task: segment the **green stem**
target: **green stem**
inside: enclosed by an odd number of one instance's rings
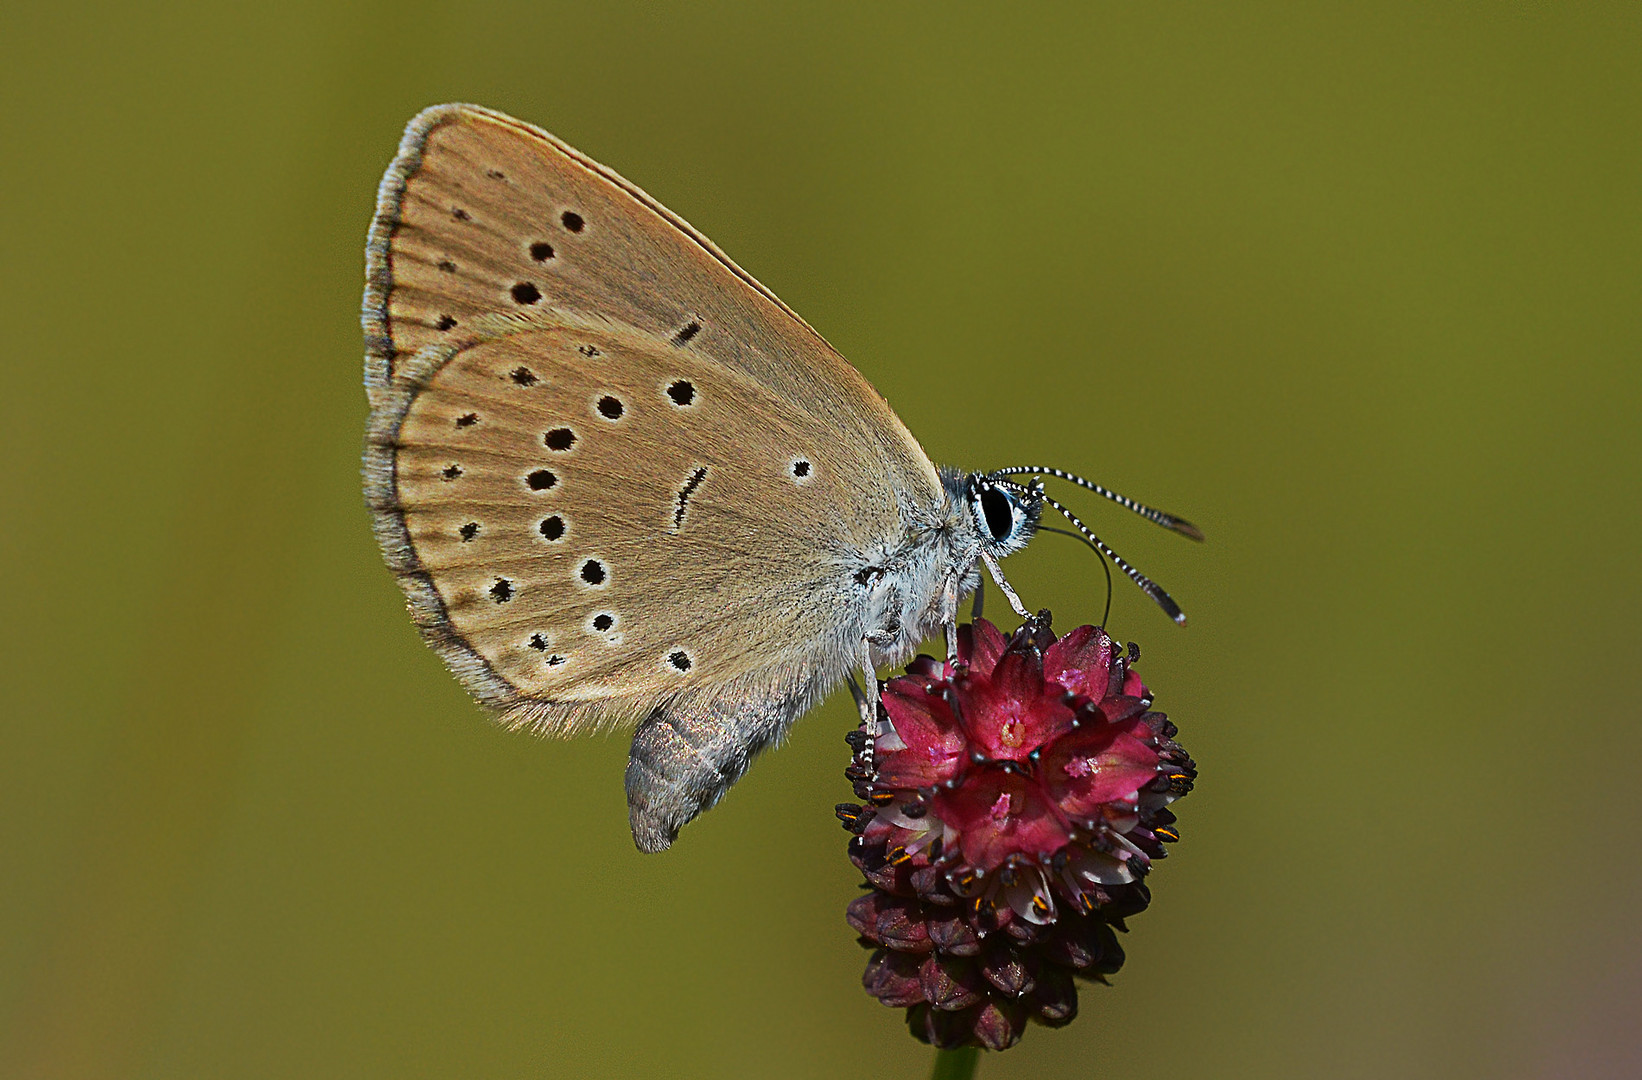
[[[979,1047],[961,1047],[956,1049],[948,1049],[938,1050],[931,1075],[931,1080],[972,1080],[975,1074],[980,1054]]]

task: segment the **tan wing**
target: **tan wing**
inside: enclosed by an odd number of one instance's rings
[[[617,320],[663,339],[691,332],[695,348],[742,372],[787,401],[799,401],[840,436],[877,448],[884,468],[880,492],[905,491],[926,499],[939,493],[939,478],[915,440],[871,385],[800,318],[690,226],[625,179],[532,125],[477,106],[455,104],[431,107],[412,120],[381,186],[368,245],[364,320],[367,342],[366,385],[374,399],[405,361],[426,345],[448,342],[439,325],[489,312],[522,310],[533,293],[543,305]]]
[[[942,501],[938,476],[911,436],[868,384],[800,320],[684,224],[618,177],[526,124],[467,106],[439,106],[414,120],[384,183],[368,254],[366,381],[373,407],[366,476],[379,537],[425,634],[479,698],[545,730],[563,731],[643,713],[658,703],[730,685],[793,689],[814,677],[819,659],[846,651],[838,636],[851,559],[901,539],[909,524],[930,516]]]

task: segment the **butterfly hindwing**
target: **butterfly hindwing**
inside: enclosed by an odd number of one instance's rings
[[[506,333],[460,348],[432,349],[405,370],[397,425],[374,433],[383,466],[376,491],[390,534],[403,533],[398,567],[410,590],[431,593],[418,611],[424,626],[484,667],[466,680],[481,697],[502,708],[527,703],[519,717],[555,730],[611,717],[707,686],[725,685],[772,666],[802,673],[846,602],[848,555],[863,542],[840,509],[851,497],[846,477],[870,466],[856,447],[838,441],[802,409],[781,402],[748,377],[697,353],[630,328],[544,311],[506,323]],[[579,714],[527,707],[530,701],[587,705]]]

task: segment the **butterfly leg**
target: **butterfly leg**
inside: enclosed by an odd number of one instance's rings
[[[983,550],[980,555],[994,581],[1010,604],[1016,614],[1025,619],[1030,617],[1016,593],[1004,577],[997,560],[991,553]]]
[[[879,682],[873,661],[870,643],[863,637],[856,661],[861,673],[862,687],[857,686],[853,674],[848,679],[859,711],[863,729],[876,733],[879,720],[878,701]],[[870,687],[870,694],[861,691],[863,687]]]
[[[682,826],[716,803],[762,750],[778,740],[796,717],[800,701],[796,696],[759,700],[736,696],[714,700],[680,703],[657,709],[635,731],[625,778],[633,838],[640,851],[657,852],[669,848]]]
[[[958,660],[957,611],[959,599],[959,578],[953,575],[948,581],[943,591],[942,606],[946,651],[946,661],[949,666],[955,666]]]
[[[863,728],[868,728],[875,718],[872,704],[854,675],[850,674],[845,678],[860,715]]]

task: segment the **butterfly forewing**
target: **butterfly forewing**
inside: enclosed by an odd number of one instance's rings
[[[539,304],[596,315],[607,315],[664,339],[684,337],[788,401],[802,401],[840,436],[875,448],[892,475],[870,481],[887,497],[900,483],[923,495],[939,490],[934,468],[885,401],[811,328],[689,226],[621,177],[530,125],[475,106],[436,106],[412,121],[395,165],[384,179],[371,243],[366,317],[372,343],[367,383],[382,386],[422,346],[448,341],[476,317],[491,312],[519,312]]]
[[[939,478],[921,450],[871,387],[799,319],[684,224],[629,184],[532,127],[470,106],[442,106],[417,118],[383,184],[369,252],[367,384],[374,404],[366,481],[381,540],[428,638],[481,699],[551,731],[641,715],[660,701],[731,685],[787,696],[846,652],[837,640],[854,558],[899,536],[941,501]]]

